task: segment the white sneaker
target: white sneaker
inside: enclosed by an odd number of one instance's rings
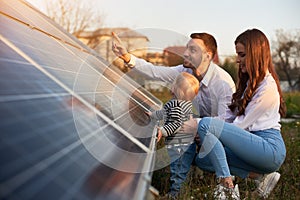
[[[269,174],[264,175],[262,179],[260,180],[255,180],[257,187],[256,191],[259,196],[263,198],[267,198],[276,185],[278,181],[280,178],[280,174],[278,172],[274,172]]]
[[[216,188],[214,192],[214,199],[219,200],[233,199],[234,200],[240,200],[240,197],[238,185],[236,184],[234,188],[228,188],[219,184]]]

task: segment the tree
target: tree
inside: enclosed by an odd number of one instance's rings
[[[273,61],[277,70],[277,74],[278,73],[281,80],[287,81],[290,89],[293,90],[300,89],[300,31],[290,32],[285,32],[282,30],[277,30],[276,32],[276,36],[277,40],[274,43],[273,57]]]
[[[87,1],[75,0],[53,0],[49,1],[46,1],[46,11],[48,16],[53,20],[62,26],[67,31],[72,34],[76,37],[81,33],[90,29],[97,29],[101,27],[103,23],[104,19],[103,15],[99,14],[99,10],[95,10],[95,7],[91,6],[96,4],[96,2],[92,3],[90,0],[87,6]]]
[[[230,74],[234,81],[235,82],[237,81],[238,71],[238,67],[237,65],[235,56],[229,56],[231,57],[226,57],[223,63],[219,65],[222,67],[222,68]]]

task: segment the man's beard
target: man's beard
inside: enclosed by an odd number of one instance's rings
[[[192,63],[188,61],[186,63],[184,60],[183,65],[183,67],[191,69],[193,73],[192,73],[199,81],[199,82],[204,78],[200,75],[201,76],[198,76],[196,70],[197,72],[197,68],[193,65],[192,64]]]
[[[186,68],[195,69],[196,68],[191,62],[187,60],[188,61],[184,60],[183,62],[183,66]]]

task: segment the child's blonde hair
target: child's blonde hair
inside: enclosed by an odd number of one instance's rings
[[[199,90],[200,84],[197,78],[191,74],[190,74],[186,72],[182,72],[177,76],[172,85],[172,91],[176,98],[180,100],[185,100],[192,101],[196,95],[197,95]]]

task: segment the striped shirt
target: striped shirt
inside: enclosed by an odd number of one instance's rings
[[[152,114],[152,118],[160,120],[164,120],[164,124],[161,128],[162,134],[166,137],[171,137],[168,139],[175,138],[177,136],[176,132],[180,129],[183,122],[189,120],[191,114],[192,115],[193,114],[192,109],[192,102],[190,101],[179,100],[175,99],[172,99],[169,101],[164,105],[162,110],[158,110],[153,112]],[[178,137],[182,138],[190,138],[190,141],[193,141],[193,134],[178,134]]]

